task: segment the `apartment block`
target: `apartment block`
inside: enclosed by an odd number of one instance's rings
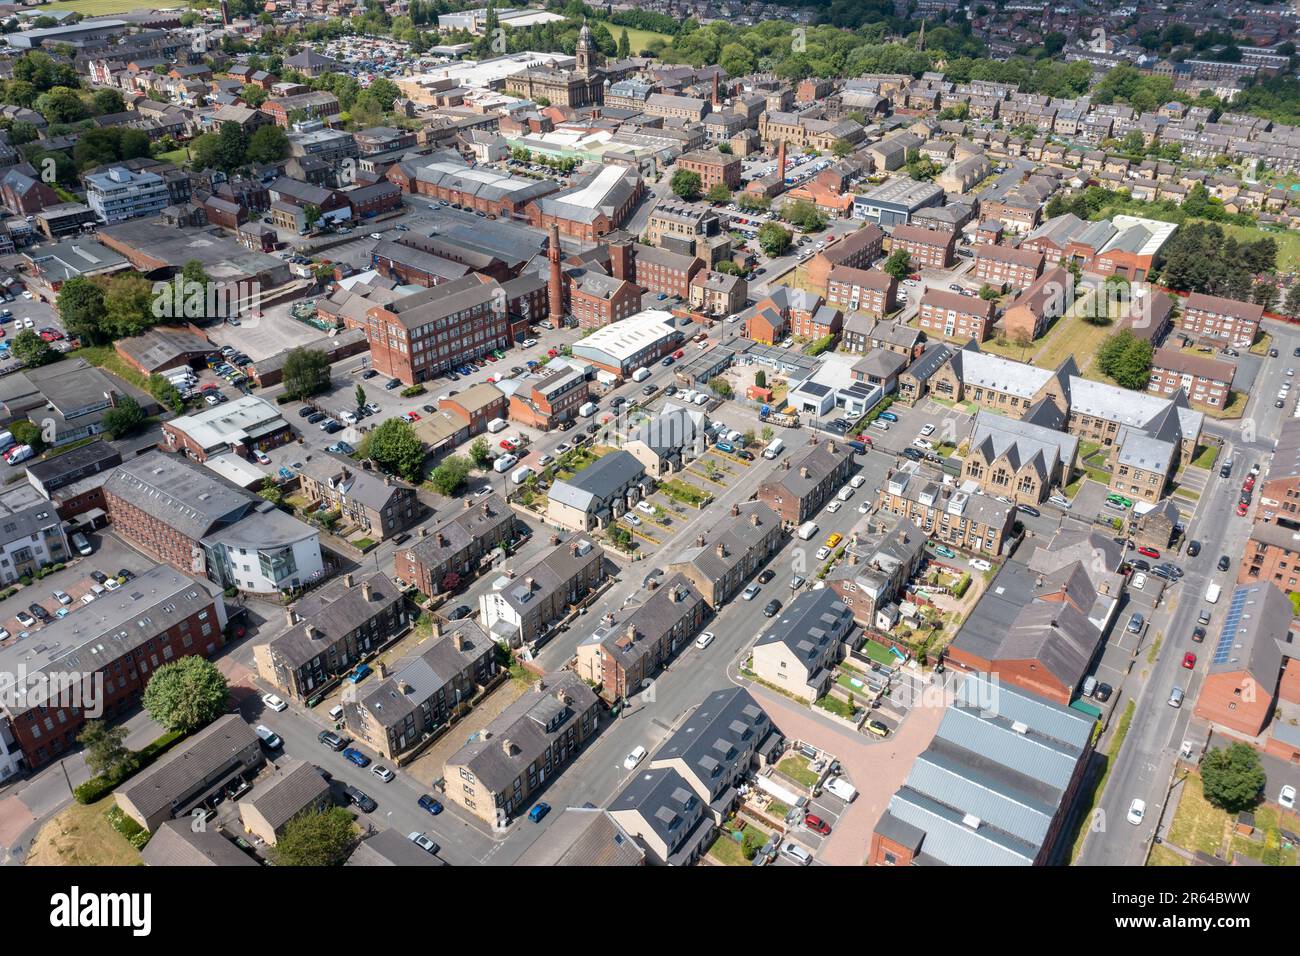
[[[1222,411],[1230,400],[1232,382],[1235,376],[1236,364],[1229,361],[1188,354],[1172,349],[1161,348],[1156,350],[1152,358],[1151,377],[1147,389],[1150,394],[1170,398],[1181,389],[1190,405],[1211,411]]]
[[[1217,347],[1230,346],[1247,349],[1258,335],[1263,307],[1257,304],[1194,292],[1185,301],[1177,319],[1176,330],[1198,341]]]
[[[973,339],[978,342],[984,342],[991,334],[996,311],[994,303],[980,298],[937,289],[928,289],[921,298],[917,316],[919,328],[928,334],[964,342]]]

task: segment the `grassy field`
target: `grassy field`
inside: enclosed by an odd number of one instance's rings
[[[61,0],[44,5],[39,8],[40,12],[73,11],[89,16],[123,13],[138,10],[167,9],[179,8],[184,5],[177,4],[173,7],[165,7],[156,8],[141,0]]]
[[[1242,226],[1227,224],[1221,224],[1225,234],[1234,236],[1240,241],[1253,241],[1263,238],[1272,238],[1278,245],[1277,267],[1278,271],[1284,273],[1300,270],[1300,234],[1293,232],[1284,232],[1252,226]]]
[[[188,161],[188,150],[183,147],[176,150],[158,153],[154,158],[162,162],[170,163],[179,167],[185,165]]]
[[[115,805],[112,797],[108,796],[90,805],[73,803],[41,828],[27,857],[27,865],[40,866],[129,866],[142,865],[139,854],[122,835],[112,828],[106,817],[107,810]]]
[[[617,43],[623,30],[627,30],[632,55],[637,56],[653,40],[658,39],[668,43],[673,38],[666,34],[622,26],[606,22],[605,25]]]

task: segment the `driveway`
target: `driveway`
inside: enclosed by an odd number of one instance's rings
[[[917,706],[897,731],[884,740],[866,739],[847,728],[823,719],[760,685],[751,684],[746,687],[769,713],[774,723],[788,739],[800,739],[837,755],[847,777],[858,791],[857,797],[838,816],[832,833],[818,849],[817,861],[829,865],[862,866],[869,848],[872,833],[895,791],[904,783],[915,757],[928,746],[940,722],[944,707]]]

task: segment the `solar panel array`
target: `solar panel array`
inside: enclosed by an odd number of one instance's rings
[[[1223,664],[1229,661],[1239,628],[1244,608],[1249,597],[1257,591],[1258,587],[1239,587],[1234,589],[1228,613],[1223,625],[1212,659],[1213,664]]]

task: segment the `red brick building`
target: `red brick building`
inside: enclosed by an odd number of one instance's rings
[[[68,672],[67,657],[83,662],[75,666],[83,680],[92,676],[102,681],[102,717],[109,720],[136,709],[145,686],[158,667],[196,653],[212,658],[223,645],[227,618],[222,597],[173,568],[161,564],[139,575],[131,585],[136,601],[103,601],[104,609],[74,625],[72,620],[55,621],[43,629],[43,646],[33,659],[30,647],[23,651],[31,679],[39,672]],[[86,710],[67,701],[64,707],[58,697],[51,701],[33,695],[7,703],[4,717],[29,769],[40,768],[81,747],[75,739],[84,726]]]
[[[1258,335],[1263,309],[1262,305],[1194,292],[1185,301],[1176,325],[1178,331],[1199,341],[1219,347],[1225,346],[1249,347]]]
[[[942,290],[928,289],[922,297],[918,310],[918,327],[929,334],[964,342],[972,338],[979,342],[985,341],[991,333],[996,310],[993,303],[974,296],[969,296]]]
[[[588,329],[598,328],[640,312],[642,289],[635,283],[592,271],[569,284],[569,311],[577,320],[581,328]]]
[[[550,430],[565,421],[572,421],[576,416],[578,408],[589,399],[589,390],[584,371],[565,366],[550,372],[545,368],[540,376],[526,378],[510,397],[509,406],[510,419],[541,430]]]
[[[408,296],[384,306],[373,306],[361,319],[345,316],[347,327],[364,329],[370,342],[372,367],[409,385],[426,381],[472,358],[477,358],[493,350],[510,348],[510,329],[501,286],[496,281],[475,273]]]
[[[705,269],[705,262],[697,257],[675,253],[661,248],[637,245],[635,253],[634,266],[636,284],[650,293],[660,293],[688,300],[690,295],[690,283],[699,272]]]
[[[884,232],[875,224],[867,224],[860,229],[829,245],[809,260],[806,266],[809,285],[817,289],[827,288],[830,273],[835,267],[842,266],[858,269],[866,269],[882,255]]]
[[[1199,355],[1190,355],[1174,349],[1161,348],[1156,350],[1153,356],[1150,381],[1146,390],[1150,393],[1171,399],[1180,388],[1184,391],[1191,406],[1202,410],[1221,411],[1227,406],[1236,369],[1235,363]]]
[[[842,309],[847,312],[857,311],[872,314],[878,317],[894,310],[897,282],[893,277],[878,269],[862,269],[841,265],[831,269],[828,279],[826,300],[828,304]]]
[[[1042,253],[1003,245],[982,244],[977,247],[973,276],[977,280],[995,287],[1028,288],[1042,272],[1044,257]]]
[[[696,173],[700,177],[702,191],[706,193],[713,187],[720,184],[733,192],[741,187],[742,163],[740,157],[707,151],[696,151],[683,154],[677,161],[676,168]]]
[[[1231,643],[1231,654],[1223,661],[1211,661],[1205,681],[1196,700],[1194,716],[1252,737],[1260,734],[1272,718],[1285,657],[1279,645],[1290,640],[1291,603],[1282,590],[1264,581],[1238,587],[1224,596],[1239,612],[1233,633],[1223,638]]]
[[[891,253],[903,250],[910,254],[912,268],[946,268],[952,261],[956,238],[955,233],[928,229],[918,226],[904,224],[895,227],[892,238]]]

